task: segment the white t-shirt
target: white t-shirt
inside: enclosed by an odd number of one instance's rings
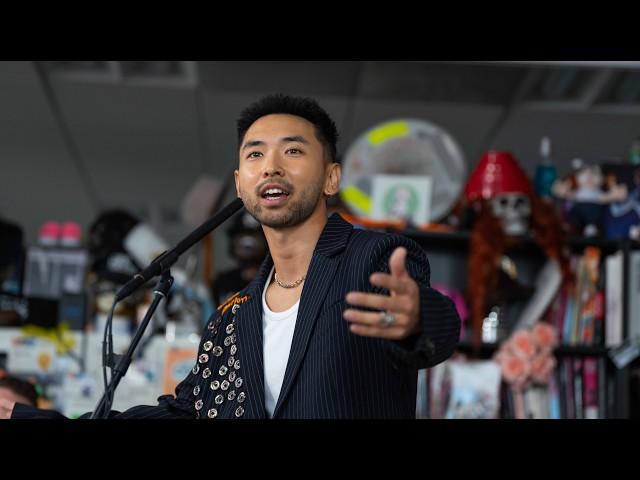
[[[265,407],[270,417],[272,417],[282,386],[285,372],[290,352],[299,305],[299,300],[291,307],[285,311],[279,312],[274,312],[269,309],[266,300],[266,290],[271,281],[274,270],[273,267],[263,289],[262,299],[263,315],[262,319],[263,331],[263,349],[265,392]]]

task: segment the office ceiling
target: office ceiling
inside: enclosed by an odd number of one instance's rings
[[[397,117],[424,118],[448,130],[463,148],[470,169],[484,149],[492,148],[511,149],[531,173],[537,160],[540,136],[550,135],[559,169],[567,168],[574,156],[590,161],[623,156],[631,141],[640,134],[640,62],[406,62],[342,61],[320,62],[142,61],[32,62],[0,62],[0,215],[25,225],[31,241],[44,219],[74,219],[86,226],[103,208],[122,206],[150,218],[165,229],[169,238],[185,231],[179,220],[179,204],[201,174],[226,179],[236,164],[235,120],[242,108],[265,93],[281,92],[313,96],[333,115],[341,133],[339,152],[344,152],[352,140],[375,123]]]

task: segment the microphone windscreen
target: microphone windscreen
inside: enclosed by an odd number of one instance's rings
[[[150,264],[157,256],[161,254],[169,248],[163,239],[146,223],[140,223],[132,228],[123,241],[123,245],[125,249],[138,264],[144,266]]]
[[[181,205],[180,215],[183,222],[191,227],[195,228],[207,220],[212,215],[211,211],[221,191],[222,185],[221,180],[208,176],[200,176],[185,197]]]

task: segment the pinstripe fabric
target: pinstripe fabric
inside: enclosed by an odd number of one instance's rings
[[[316,245],[302,293],[290,354],[280,395],[274,411],[274,418],[414,418],[418,369],[432,366],[443,361],[452,354],[459,336],[460,321],[452,301],[429,286],[430,269],[426,254],[416,243],[405,237],[355,229],[335,213],[329,220]],[[224,353],[219,357],[210,356],[196,374],[190,373],[176,389],[176,396],[162,396],[158,406],[139,406],[113,416],[117,418],[207,418],[207,412],[215,407],[218,418],[267,418],[264,402],[263,342],[261,294],[273,261],[268,255],[254,280],[238,297],[249,297],[235,312],[230,309],[219,316],[220,325],[215,332],[206,327],[200,344],[199,355],[205,353],[204,346],[207,341],[224,347]],[[420,294],[421,333],[402,341],[368,338],[352,334],[341,314],[346,307],[344,298],[347,292],[355,290],[381,292],[385,290],[372,287],[367,278],[375,271],[389,271],[388,259],[397,246],[407,247],[407,271],[418,283]],[[237,397],[217,405],[214,400],[220,391],[210,389],[211,380],[224,378],[217,373],[220,366],[229,364],[230,348],[224,346],[225,328],[233,322],[237,335],[235,359],[240,361],[239,375],[243,380],[242,388],[235,390],[246,392],[246,401],[239,403]],[[215,374],[205,380],[202,375],[203,368],[209,368]],[[23,407],[13,417],[27,416]],[[197,400],[203,401],[200,410],[195,409]],[[242,406],[244,412],[238,417],[238,406]]]

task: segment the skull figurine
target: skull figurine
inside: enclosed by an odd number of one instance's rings
[[[531,205],[528,195],[521,193],[502,193],[494,196],[490,201],[493,213],[499,219],[506,234],[514,236],[527,234],[529,226],[529,219],[531,215]]]

